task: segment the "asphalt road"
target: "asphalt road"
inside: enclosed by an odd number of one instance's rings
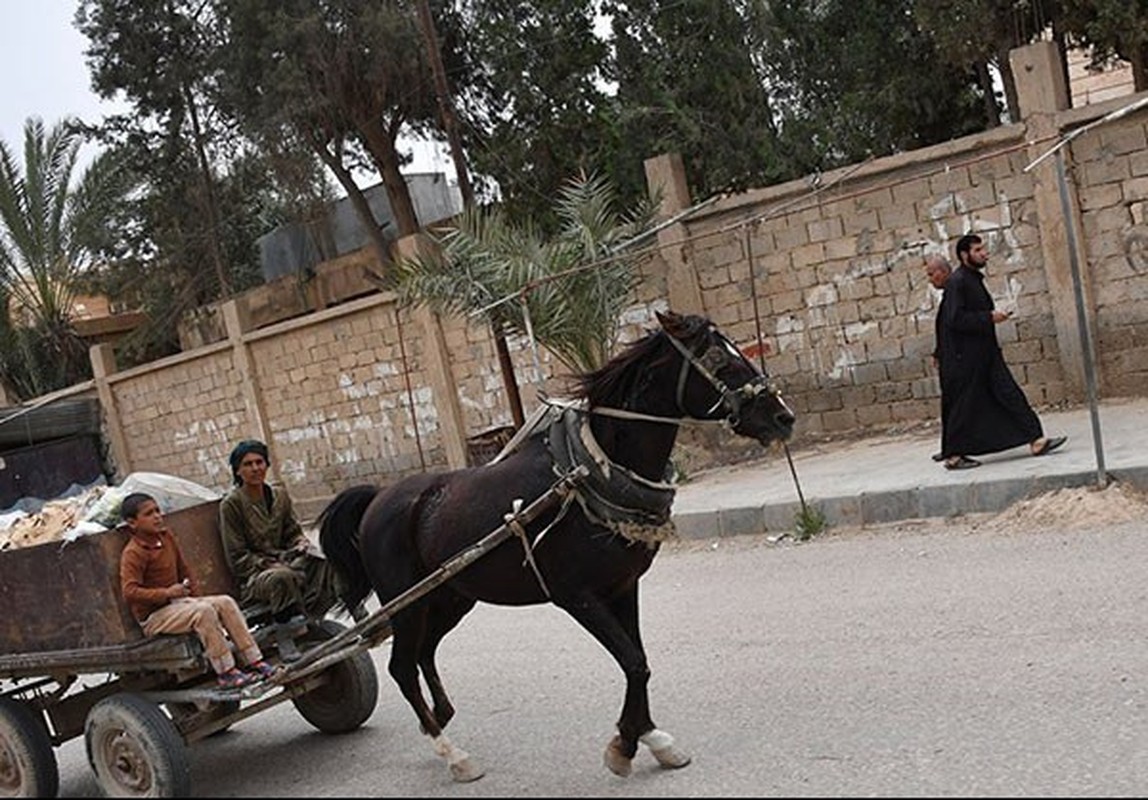
[[[974,531],[967,523],[933,523],[837,533],[805,544],[771,544],[761,537],[684,543],[662,552],[643,583],[643,630],[653,674],[650,689],[654,720],[695,758],[684,770],[664,771],[641,749],[629,779],[617,778],[602,767],[602,754],[622,702],[622,675],[605,652],[566,616],[550,606],[520,609],[479,606],[443,644],[438,663],[459,713],[447,733],[486,767],[487,776],[473,784],[453,784],[385,672],[388,644],[375,651],[381,681],[379,709],[361,730],[338,738],[317,733],[285,703],[191,748],[195,792],[202,796],[1006,796],[1143,796],[1148,780],[1148,521],[1082,532],[1042,530],[1005,534]],[[64,796],[97,795],[78,739],[59,749]]]

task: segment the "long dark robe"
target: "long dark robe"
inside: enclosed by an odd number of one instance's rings
[[[1030,443],[1043,435],[1041,423],[1003,359],[992,318],[994,303],[984,284],[984,275],[977,270],[962,265],[953,271],[945,285],[939,340],[943,413],[942,450],[945,456],[987,454]]]
[[[944,442],[944,433],[947,422],[948,407],[941,348],[941,343],[943,332],[943,320],[946,308],[944,286],[941,287],[941,298],[935,319],[935,346],[933,352],[941,389],[940,404],[942,431],[942,453]]]

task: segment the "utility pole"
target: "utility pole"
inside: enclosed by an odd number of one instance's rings
[[[438,106],[443,127],[447,135],[449,145],[456,170],[459,188],[465,208],[473,208],[474,197],[447,79],[443,63],[436,29],[428,0],[418,0],[417,5],[418,18],[434,76]],[[503,332],[492,327],[504,386],[510,405],[511,414],[516,427],[521,427],[525,420],[521,399],[508,346]]]

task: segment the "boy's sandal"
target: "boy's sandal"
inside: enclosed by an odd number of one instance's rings
[[[273,666],[264,660],[259,660],[247,666],[246,669],[250,674],[258,680],[263,680],[271,678],[278,670]]]
[[[944,465],[946,469],[952,470],[967,469],[981,466],[981,462],[963,455],[954,457],[946,461]]]
[[[230,689],[241,688],[252,682],[252,677],[240,670],[234,667],[217,676],[217,682],[220,688],[225,689]]]

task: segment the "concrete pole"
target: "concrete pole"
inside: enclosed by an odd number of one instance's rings
[[[657,234],[657,241],[661,258],[667,269],[666,277],[668,300],[671,310],[680,313],[704,314],[705,310],[697,277],[686,256],[685,250],[688,233],[684,224],[679,222],[659,230]],[[683,161],[679,153],[670,153],[647,159],[644,164],[648,190],[652,197],[660,194],[659,218],[667,219],[691,206],[690,194]]]
[[[461,468],[467,466],[468,456],[465,424],[457,387],[451,367],[449,353],[439,316],[424,305],[412,310],[412,316],[419,324],[424,336],[424,366],[437,413],[444,451],[450,468]],[[397,251],[401,258],[411,258],[434,246],[431,240],[422,233],[403,237],[397,241]]]
[[[114,350],[112,344],[104,343],[90,347],[89,352],[97,395],[104,413],[105,425],[115,469],[115,478],[120,481],[132,471],[132,465],[115,398],[109,378],[118,371]]]
[[[1047,159],[1033,168],[1034,196],[1039,222],[1042,255],[1056,332],[1060,363],[1070,395],[1077,400],[1083,400],[1085,392],[1084,377],[1080,368],[1085,358],[1082,328],[1078,323],[1076,294],[1079,292],[1089,330],[1093,329],[1095,312],[1088,271],[1082,269],[1078,285],[1073,280],[1073,258],[1079,264],[1088,265],[1077,239],[1070,236],[1070,228],[1081,228],[1079,204],[1075,184],[1067,183],[1062,191],[1058,181],[1056,161]],[[1028,141],[1037,142],[1029,147],[1029,156],[1033,161],[1048,149],[1047,139],[1061,134],[1056,113],[1068,109],[1068,93],[1055,42],[1041,41],[1010,51],[1010,61],[1015,76],[1021,112]]]

